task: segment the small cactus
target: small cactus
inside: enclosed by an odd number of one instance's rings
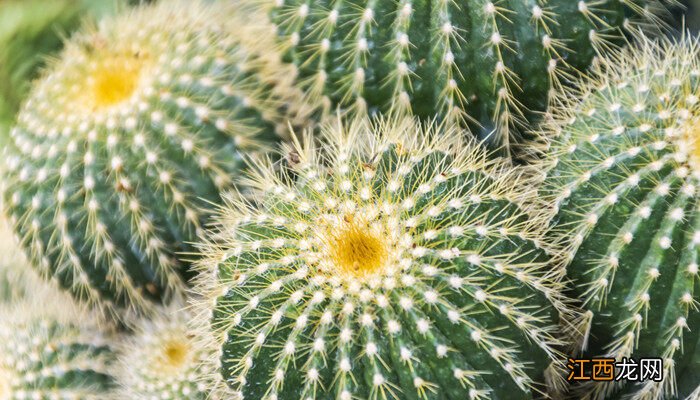
[[[120,344],[118,374],[118,382],[121,388],[119,399],[175,399],[204,400],[211,399],[210,390],[214,385],[201,377],[215,375],[211,373],[205,374],[199,369],[204,360],[203,352],[195,346],[195,338],[189,334],[187,324],[190,318],[190,313],[173,308],[162,311],[160,316],[153,319],[143,319],[137,322],[134,335]]]
[[[553,167],[548,173],[545,188],[556,207],[552,227],[568,249],[565,256],[575,295],[584,300],[590,322],[587,347],[587,353],[617,358],[659,357],[663,359],[664,380],[659,382],[595,384],[587,397],[601,399],[612,392],[622,393],[633,399],[651,399],[686,398],[700,381],[700,277],[698,273],[700,234],[700,205],[698,193],[700,186],[700,48],[697,40],[686,37],[676,42],[665,41],[655,42],[645,38],[634,48],[603,59],[591,79],[580,82],[580,93],[567,93],[553,110],[553,118],[545,128],[552,138]]]
[[[573,69],[587,69],[598,50],[619,39],[619,32],[637,24],[658,25],[667,5],[676,0],[566,0],[448,1],[376,0],[359,2],[291,0],[250,0],[269,11],[272,21],[278,25],[279,41],[287,60],[298,67],[298,80],[311,99],[334,112],[338,106],[355,114],[395,111],[412,113],[423,118],[433,118],[436,113],[445,120],[459,122],[481,139],[487,138],[495,146],[508,146],[521,140],[522,128],[530,123],[539,111],[545,110],[550,90],[571,75]]]
[[[97,29],[83,31],[67,42],[65,51],[34,88],[19,116],[8,151],[5,197],[9,217],[32,261],[44,276],[53,277],[78,299],[98,306],[119,318],[132,311],[143,313],[180,291],[187,264],[177,260],[177,253],[186,252],[205,218],[202,206],[218,199],[220,191],[232,187],[241,167],[241,152],[262,149],[274,139],[290,89],[286,91],[281,70],[271,74],[266,71],[274,57],[254,55],[241,45],[236,35],[257,35],[242,24],[228,6],[190,2],[163,2],[159,5],[138,8],[121,16],[103,20]]]
[[[94,324],[95,316],[78,309],[61,293],[47,289],[40,292],[44,295],[0,306],[0,380],[0,400],[36,399],[40,400],[61,399],[84,400],[105,400],[114,399],[112,390],[113,384],[110,371],[113,353],[106,344],[106,336]]]
[[[522,205],[533,200],[530,180],[500,160],[488,162],[486,153],[473,143],[460,143],[460,131],[441,127],[422,127],[414,121],[353,122],[322,128],[323,147],[314,146],[310,135],[297,140],[285,153],[291,169],[276,174],[271,163],[258,162],[259,170],[250,176],[258,208],[232,195],[201,249],[204,258],[200,265],[198,337],[210,337],[208,346],[220,355],[219,370],[228,386],[245,399],[416,399],[439,398],[480,399],[528,399],[544,388],[538,384],[553,373],[553,365],[564,359],[554,347],[563,343],[556,333],[561,311],[568,312],[559,298],[558,272],[544,267],[549,258],[542,242],[542,219],[525,213]]]

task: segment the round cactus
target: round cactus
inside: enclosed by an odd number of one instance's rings
[[[29,88],[30,80],[35,78],[38,70],[43,64],[47,56],[59,51],[62,45],[61,34],[73,31],[78,27],[81,17],[101,14],[121,6],[122,2],[111,0],[60,0],[48,2],[39,0],[10,0],[0,3],[0,144],[4,143],[6,132],[12,124],[21,102]]]
[[[459,143],[460,132],[449,129],[421,127],[413,121],[382,121],[374,123],[356,122],[323,127],[324,147],[315,147],[309,135],[286,151],[291,169],[277,174],[265,163],[249,178],[260,201],[256,208],[234,196],[228,202],[202,248],[199,337],[209,336],[209,346],[220,354],[219,369],[227,385],[245,399],[411,399],[438,398],[500,399],[531,398],[545,377],[555,377],[555,363],[563,359],[553,347],[562,344],[555,331],[564,307],[559,296],[558,272],[544,267],[549,258],[542,242],[542,219],[527,214],[521,205],[531,200],[530,182],[502,161],[487,161],[487,154],[472,143]]]
[[[257,4],[262,3],[278,26],[278,36],[287,60],[298,67],[298,79],[311,99],[334,112],[338,106],[355,114],[385,112],[392,109],[400,113],[409,112],[424,118],[432,118],[437,113],[442,119],[459,122],[481,139],[487,138],[495,146],[509,146],[520,139],[522,128],[546,107],[549,91],[572,72],[571,66],[580,69],[588,68],[597,51],[619,38],[619,30],[635,22],[656,26],[667,1],[649,0],[621,0],[583,1],[567,0],[447,1],[378,0],[354,2],[291,0],[251,0]]]
[[[121,388],[119,398],[128,399],[177,399],[200,400],[213,399],[209,392],[214,383],[207,382],[205,377],[215,375],[211,373],[206,374],[199,368],[205,368],[203,352],[195,344],[195,338],[189,334],[187,324],[190,319],[190,313],[172,308],[163,310],[160,316],[153,319],[143,319],[136,322],[135,334],[121,344],[119,353],[118,382]]]
[[[20,113],[7,156],[7,183],[4,191],[8,213],[33,262],[45,276],[52,277],[81,300],[98,305],[121,318],[126,311],[144,312],[178,292],[187,265],[178,261],[176,254],[187,251],[206,216],[201,206],[218,199],[220,191],[232,187],[241,166],[241,153],[262,149],[275,138],[275,128],[283,120],[283,107],[291,94],[280,71],[266,72],[274,57],[248,52],[235,35],[257,35],[255,28],[245,29],[228,6],[206,5],[195,2],[165,2],[159,5],[143,7],[102,22],[98,29],[85,31],[71,39],[59,60],[52,65],[47,75],[37,84]]]
[[[604,59],[592,78],[580,83],[579,100],[562,98],[547,129],[552,138],[553,166],[547,176],[546,189],[556,205],[553,228],[568,248],[565,258],[576,296],[584,299],[590,325],[588,353],[617,358],[659,357],[663,359],[664,381],[607,385],[597,383],[591,397],[603,398],[607,393],[618,390],[634,399],[657,399],[688,396],[700,381],[700,316],[699,307],[700,279],[698,268],[700,253],[700,205],[698,193],[700,186],[700,100],[700,51],[696,39],[685,38],[676,43],[664,41],[657,43],[644,38],[636,48]]]
[[[115,398],[112,393],[113,381],[109,372],[113,356],[112,352],[106,344],[106,335],[94,325],[95,316],[77,308],[60,293],[46,289],[41,291],[41,295],[28,300],[0,305],[0,390],[0,400],[45,399],[103,400]]]

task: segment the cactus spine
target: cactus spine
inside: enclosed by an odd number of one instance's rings
[[[121,388],[120,399],[177,399],[200,400],[212,399],[209,392],[214,383],[206,381],[206,377],[215,376],[211,372],[204,374],[200,368],[204,360],[202,351],[195,346],[195,338],[189,333],[187,324],[191,315],[185,311],[178,311],[173,307],[162,310],[160,316],[151,320],[143,319],[136,323],[135,333],[121,344],[119,354],[118,381]]]
[[[665,379],[661,382],[648,381],[641,384],[596,385],[588,397],[601,398],[614,391],[638,399],[686,398],[700,381],[700,315],[699,311],[700,279],[698,272],[700,233],[700,205],[698,194],[700,186],[700,100],[700,53],[696,39],[685,38],[676,43],[645,39],[635,48],[604,59],[592,79],[580,83],[579,100],[562,99],[547,130],[552,136],[553,169],[548,173],[546,188],[556,205],[553,229],[570,249],[566,254],[567,272],[574,281],[575,294],[584,299],[591,320],[588,352],[613,357],[659,357],[663,359]]]
[[[423,399],[439,397],[479,399],[532,398],[551,363],[561,357],[553,347],[562,343],[555,336],[560,310],[565,311],[558,294],[557,272],[543,268],[548,259],[542,240],[541,218],[528,216],[520,206],[531,196],[530,183],[500,161],[487,161],[486,153],[475,145],[459,143],[460,132],[441,128],[423,128],[413,121],[387,121],[368,124],[360,121],[322,128],[323,146],[317,147],[310,136],[301,137],[285,152],[293,170],[276,174],[271,166],[259,161],[260,169],[249,177],[259,201],[258,208],[232,197],[219,217],[219,228],[209,232],[210,243],[202,246],[200,315],[198,337],[210,336],[210,347],[220,354],[220,371],[228,385],[245,399]]]
[[[113,382],[109,372],[113,355],[106,343],[105,335],[94,324],[95,316],[78,309],[71,303],[70,298],[64,298],[61,293],[38,287],[39,297],[35,291],[33,298],[0,305],[0,390],[0,400],[36,399],[40,400],[63,399],[86,400],[105,400],[114,399],[112,391]]]
[[[199,2],[169,2],[159,5],[144,7],[102,22],[98,29],[81,32],[68,43],[60,59],[52,65],[48,74],[36,85],[12,132],[5,196],[9,215],[32,260],[44,276],[54,278],[78,299],[97,305],[119,317],[130,311],[144,312],[180,291],[185,266],[175,255],[188,249],[205,217],[201,210],[206,201],[217,201],[220,191],[232,187],[241,166],[241,151],[256,151],[272,141],[288,93],[279,74],[265,71],[273,59],[247,51],[226,24],[232,24],[240,35],[258,35],[244,27],[224,5],[205,5]]]
[[[666,7],[657,0],[618,0],[586,1],[564,0],[451,1],[373,0],[364,1],[252,0],[264,4],[279,29],[280,43],[288,61],[299,67],[299,81],[310,97],[332,111],[338,106],[356,114],[384,112],[392,109],[401,113],[410,112],[424,118],[432,118],[436,113],[445,120],[459,122],[482,139],[495,130],[489,140],[496,146],[509,146],[520,139],[522,127],[532,121],[536,112],[545,110],[550,90],[570,75],[572,66],[581,70],[588,67],[597,50],[607,46],[621,28],[636,20],[653,26]]]

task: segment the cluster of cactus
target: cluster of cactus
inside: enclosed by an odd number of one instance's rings
[[[557,87],[577,70],[588,67],[599,49],[619,40],[620,31],[654,24],[669,2],[654,0],[592,0],[508,1],[384,0],[351,2],[294,0],[249,0],[268,11],[278,27],[279,41],[287,61],[298,67],[298,82],[315,104],[333,111],[339,106],[353,114],[388,112],[411,113],[426,119],[439,118],[460,123],[478,137],[498,146],[508,147],[521,141],[527,125],[547,106],[551,88]]]
[[[603,59],[597,71],[578,88],[580,101],[563,96],[545,130],[552,136],[551,163],[544,189],[554,207],[553,230],[566,247],[562,257],[572,280],[575,296],[582,299],[587,310],[590,328],[587,351],[594,355],[604,355],[620,360],[624,357],[658,357],[663,359],[665,379],[661,382],[648,381],[643,384],[595,385],[593,398],[601,398],[609,392],[620,391],[638,400],[689,396],[700,381],[700,320],[699,303],[700,221],[698,193],[700,186],[700,53],[697,40],[685,38],[677,42],[654,42],[644,38],[635,48]]]
[[[657,40],[640,32],[663,31],[662,16],[676,0],[431,0],[427,1],[177,0],[143,4],[85,27],[69,39],[26,97],[3,148],[0,249],[0,399],[378,400],[584,398],[589,399],[700,400],[700,202],[700,39]],[[575,356],[625,359],[657,356],[663,360],[663,381],[568,384],[566,360]],[[617,47],[636,31],[627,51]]]
[[[188,269],[176,254],[186,252],[205,219],[205,205],[218,200],[220,191],[230,188],[241,166],[241,151],[255,152],[273,143],[292,89],[284,90],[284,68],[267,72],[272,57],[257,56],[243,47],[225,24],[235,22],[235,17],[226,15],[226,8],[184,3],[169,3],[145,8],[102,22],[98,28],[74,35],[45,78],[37,84],[26,103],[11,134],[5,181],[5,203],[11,220],[33,262],[44,276],[52,277],[81,300],[94,304],[120,317],[132,311],[147,313],[154,305],[180,293]]]
[[[459,133],[440,127],[422,127],[411,120],[387,121],[370,124],[359,122],[326,126],[322,131],[323,147],[314,145],[311,137],[298,138],[287,152],[295,158],[286,172],[275,173],[273,166],[258,160],[259,170],[250,176],[259,205],[230,197],[207,246],[203,246],[201,302],[211,320],[197,336],[209,338],[210,353],[222,355],[218,364],[226,384],[244,399],[284,399],[333,398],[344,399],[503,398],[528,398],[547,389],[536,384],[544,381],[545,369],[531,367],[562,363],[557,347],[562,345],[557,327],[562,313],[568,313],[560,298],[560,273],[545,266],[549,258],[543,237],[545,223],[524,210],[523,204],[534,201],[531,182],[499,161],[488,161],[486,152],[471,142],[459,143]]]

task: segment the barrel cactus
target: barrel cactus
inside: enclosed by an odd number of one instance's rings
[[[274,140],[292,90],[286,86],[283,70],[267,71],[275,57],[255,54],[242,45],[236,35],[257,35],[258,26],[247,28],[228,5],[178,1],[142,7],[102,22],[97,28],[75,35],[44,78],[36,84],[13,129],[8,151],[5,196],[8,214],[28,253],[43,275],[53,277],[78,299],[96,305],[120,318],[133,311],[144,313],[179,292],[188,265],[178,260],[177,253],[186,252],[204,220],[203,205],[219,200],[219,192],[233,186],[241,166],[241,153],[258,151]]]
[[[214,385],[205,378],[213,374],[204,374],[200,368],[205,368],[203,352],[196,345],[196,338],[189,333],[187,324],[190,318],[189,311],[180,311],[172,307],[161,311],[161,315],[152,319],[142,319],[136,322],[135,331],[132,336],[122,342],[119,350],[118,383],[121,388],[119,398],[128,399],[174,399],[203,400],[212,399],[210,390]]]
[[[700,278],[698,271],[700,252],[700,205],[698,193],[700,186],[700,101],[700,52],[697,39],[684,38],[677,42],[642,40],[635,48],[604,59],[592,78],[581,82],[577,100],[562,99],[547,127],[552,139],[553,166],[548,173],[545,188],[555,203],[553,229],[568,249],[564,256],[576,296],[584,299],[589,319],[587,353],[618,359],[650,357],[663,358],[663,382],[595,384],[588,396],[599,399],[614,391],[638,399],[686,398],[700,383]]]
[[[87,16],[91,17],[113,11],[123,5],[121,1],[113,0],[59,0],[48,2],[40,0],[10,0],[0,3],[0,144],[4,143],[6,132],[12,124],[21,102],[29,88],[30,80],[35,78],[45,59],[59,51],[62,45],[61,35],[67,34],[78,28],[81,20]]]
[[[334,112],[337,106],[347,110],[352,114],[396,111],[400,113],[409,112],[424,118],[431,118],[437,113],[442,119],[459,122],[480,138],[488,138],[494,146],[509,146],[521,139],[523,126],[532,121],[537,112],[545,109],[550,90],[577,69],[587,68],[598,50],[619,39],[619,30],[636,25],[658,25],[667,4],[675,1],[641,0],[562,0],[450,1],[374,0],[357,2],[292,0],[251,0],[267,9],[271,19],[278,27],[279,41],[288,61],[298,67],[298,80],[311,99]]]
[[[442,127],[422,127],[414,121],[387,121],[339,123],[322,129],[323,147],[314,146],[310,136],[299,138],[285,152],[290,168],[278,173],[263,162],[249,178],[259,205],[231,196],[202,247],[201,278],[197,337],[208,338],[208,348],[219,355],[218,368],[227,385],[245,399],[423,399],[427,398],[524,399],[545,390],[540,384],[548,377],[556,384],[557,363],[564,359],[554,347],[563,344],[556,331],[560,317],[569,314],[559,295],[559,272],[544,267],[549,258],[542,236],[542,219],[524,212],[523,204],[532,200],[531,182],[501,161],[487,161],[487,153],[472,143],[459,143],[460,132]]]
[[[0,387],[0,399],[7,400],[34,399],[46,399],[105,400],[113,399],[113,381],[110,374],[113,353],[107,345],[107,334],[100,331],[94,323],[96,317],[78,309],[60,293],[46,289],[41,291],[43,295],[13,303],[0,305]]]

